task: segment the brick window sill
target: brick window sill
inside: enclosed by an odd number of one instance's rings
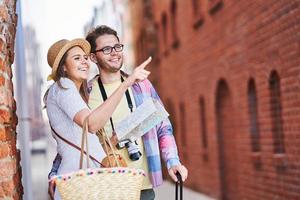
[[[202,152],[202,157],[205,162],[208,162],[209,158],[207,149],[203,149]]]
[[[260,170],[262,167],[261,152],[252,152],[251,154],[251,158],[253,165],[253,166],[256,170]]]
[[[273,164],[277,171],[278,172],[284,172],[286,171],[288,166],[288,162],[287,155],[283,153],[277,153],[273,155]]]

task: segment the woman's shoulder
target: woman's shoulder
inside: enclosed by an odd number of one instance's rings
[[[48,98],[55,98],[69,90],[76,90],[76,88],[75,83],[71,80],[67,78],[61,78],[59,82],[58,81],[54,83],[50,86],[48,94]]]
[[[51,90],[56,91],[62,91],[68,89],[74,89],[74,88],[76,89],[75,83],[71,80],[67,78],[62,78],[58,81],[57,81],[54,83],[53,84],[50,88]]]
[[[62,87],[67,89],[70,88],[72,89],[73,88],[77,89],[76,88],[75,84],[71,79],[67,78],[61,78],[60,81],[60,83]],[[58,86],[59,86],[57,81],[56,84]]]

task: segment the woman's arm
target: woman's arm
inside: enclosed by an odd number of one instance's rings
[[[112,115],[123,96],[126,90],[131,86],[137,81],[141,81],[146,79],[150,73],[149,71],[145,70],[145,67],[150,63],[151,59],[151,57],[150,57],[134,70],[133,74],[128,77],[113,93],[105,102],[92,111],[92,112],[87,109],[84,109],[77,113],[74,117],[73,121],[82,127],[85,119],[89,116],[89,121],[88,125],[90,133],[91,132],[95,132],[103,127],[107,122]]]

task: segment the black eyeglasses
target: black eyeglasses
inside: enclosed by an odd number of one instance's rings
[[[95,53],[101,51],[103,52],[103,54],[107,55],[111,53],[113,49],[117,52],[121,52],[123,49],[124,45],[122,44],[117,44],[112,47],[113,46],[106,46],[101,49],[97,50],[96,50],[92,53]]]

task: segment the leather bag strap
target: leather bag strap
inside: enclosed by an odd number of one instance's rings
[[[109,157],[111,153],[112,154],[114,159],[117,164],[118,168],[119,167],[121,166],[119,160],[117,158],[116,153],[112,144],[109,137],[107,135],[104,129],[105,128],[103,128],[98,131],[98,132],[101,137],[102,137],[102,142],[105,144],[103,145],[107,155],[109,156],[107,157]],[[113,165],[110,159],[108,158],[108,160],[110,167],[113,167]]]
[[[90,155],[88,149],[89,149],[88,146],[87,132],[88,130],[88,116],[84,121],[83,126],[82,139],[81,143],[81,147],[80,164],[79,169],[82,169],[83,167],[83,160],[84,150],[86,147],[86,154],[87,168],[91,167],[90,166],[89,163],[89,159],[88,159]]]
[[[51,129],[56,136],[60,139],[74,148],[81,152],[81,148],[69,141],[61,136],[55,131],[51,125],[50,124]],[[105,166],[95,158],[93,156],[89,155],[90,160],[91,159],[103,167],[107,167]],[[86,156],[87,155],[86,151],[83,150],[83,152]]]

